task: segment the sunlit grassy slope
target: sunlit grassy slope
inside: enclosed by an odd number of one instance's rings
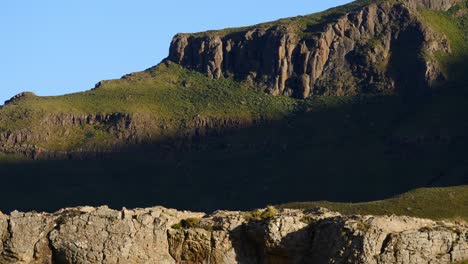
[[[248,88],[241,83],[228,79],[210,80],[202,74],[185,69],[177,65],[163,63],[157,66],[142,72],[131,74],[122,79],[102,82],[98,89],[79,93],[53,97],[39,97],[29,95],[0,109],[0,132],[25,129],[36,131],[41,129],[41,120],[45,115],[62,113],[79,115],[120,113],[127,114],[145,114],[151,119],[162,124],[169,124],[176,128],[197,117],[248,120],[262,119],[267,120],[277,120],[305,109],[313,111],[320,110],[318,105],[333,109],[337,102],[351,100],[345,97],[340,99],[328,97],[318,98],[302,101],[284,97],[273,97]],[[447,86],[440,89],[444,93],[430,102],[421,103],[421,109],[414,108],[398,125],[390,128],[395,133],[402,136],[426,135],[431,136],[443,135],[452,136],[464,133],[464,120],[459,118],[459,113],[465,111],[464,99],[466,95],[467,77],[467,31],[468,25],[466,12],[468,0],[446,12],[440,11],[420,10],[422,22],[449,38],[452,49],[451,55],[438,54],[438,59],[450,82]],[[266,26],[277,25],[294,26],[303,31],[309,26],[332,20],[344,13],[361,7],[372,2],[380,2],[389,0],[361,0],[319,13],[262,24]],[[69,136],[58,138],[49,142],[28,142],[46,149],[66,151],[82,146],[81,141],[90,139],[85,135],[95,135],[91,140],[97,142],[110,136],[100,127],[89,126],[68,131]],[[382,128],[376,127],[375,130],[382,129],[389,133],[389,127]],[[227,31],[236,32],[242,29],[226,29]]]
[[[113,113],[145,116],[146,120],[160,126],[169,126],[175,131],[196,118],[205,119],[214,118],[232,120],[256,120],[260,119],[271,120],[279,119],[293,112],[297,105],[295,100],[285,97],[273,97],[261,92],[246,88],[240,83],[228,79],[212,80],[199,73],[185,69],[178,65],[170,63],[163,63],[155,67],[142,72],[134,73],[121,79],[101,82],[99,88],[85,92],[53,97],[39,97],[29,94],[0,109],[0,132],[24,130],[38,134],[45,129],[43,121],[46,116],[64,114],[81,116]],[[70,151],[93,144],[105,143],[115,137],[102,126],[86,124],[80,127],[48,128],[54,133],[47,142],[41,141],[31,141],[27,143],[52,151]],[[157,131],[148,131],[152,133]]]
[[[463,186],[440,188],[425,188],[419,189],[406,193],[397,196],[386,200],[362,203],[337,203],[321,201],[317,202],[305,202],[291,203],[279,206],[280,208],[312,209],[319,206],[331,209],[347,215],[357,214],[366,215],[403,215],[440,220],[447,219],[456,220],[458,219],[468,221],[468,185]]]
[[[122,79],[102,82],[99,88],[85,92],[53,97],[45,97],[27,96],[12,104],[5,106],[0,112],[0,131],[6,129],[27,127],[44,113],[62,113],[79,114],[102,113],[148,113],[162,119],[175,121],[200,116],[248,118],[253,118],[263,116],[270,118],[279,117],[292,110],[296,104],[294,100],[284,97],[273,97],[244,87],[239,83],[228,79],[216,80],[211,80],[201,74],[183,68],[175,64],[167,65],[163,63],[146,71],[132,74]]]
[[[466,73],[468,66],[468,1],[465,0],[460,3],[446,12],[423,9],[419,10],[421,17],[421,21],[440,34],[442,34],[448,38],[450,42],[451,51],[449,54],[443,53],[438,54],[437,58],[445,76],[451,81],[451,85],[456,86],[468,87],[468,77]]]

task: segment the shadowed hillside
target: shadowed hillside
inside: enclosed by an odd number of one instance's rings
[[[153,68],[124,76],[120,80],[101,81],[91,91],[54,97],[40,97],[30,93],[19,94],[0,108],[0,174],[3,178],[0,205],[1,210],[55,210],[65,206],[107,204],[114,207],[142,207],[157,204],[191,210],[247,209],[296,201],[329,200],[339,202],[355,202],[384,199],[415,188],[468,184],[468,156],[466,152],[468,129],[467,78],[467,1],[443,1],[437,6],[434,1],[358,1],[348,5],[309,16],[286,19],[247,28],[176,35],[168,59]]]

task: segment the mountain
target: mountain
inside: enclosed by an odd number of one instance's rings
[[[126,75],[117,80],[100,81],[92,90],[55,97],[40,97],[30,92],[20,93],[0,107],[0,171],[2,186],[0,194],[0,213],[0,263],[341,263],[465,263],[468,258],[468,156],[466,151],[468,130],[468,0],[359,0],[316,14],[284,19],[249,27],[176,35],[171,44],[168,58],[147,70]]]
[[[9,175],[5,182],[8,187],[0,193],[2,210],[52,210],[80,204],[141,207],[157,204],[194,210],[247,209],[295,201],[324,200],[355,202],[382,199],[419,187],[459,185],[468,183],[467,142],[468,127],[467,82],[467,0],[443,0],[365,1],[361,0],[316,14],[279,20],[250,27],[176,35],[171,44],[168,59],[145,71],[129,74],[117,80],[101,81],[90,91],[54,97],[40,97],[28,92],[15,96],[0,109],[0,175]]]
[[[309,16],[290,18],[246,28],[217,31],[195,34],[178,34],[172,42],[169,59],[189,68],[205,73],[211,78],[231,77],[248,83],[253,87],[260,87],[273,95],[287,95],[299,98],[306,98],[311,95],[356,95],[366,93],[392,93],[398,90],[403,93],[423,92],[435,86],[445,78],[440,66],[436,60],[436,53],[450,53],[451,47],[447,37],[432,29],[425,20],[425,11],[419,12],[418,8],[438,10],[446,10],[459,1],[407,1],[401,2],[383,1],[377,4],[369,4],[371,1],[358,1],[351,4]]]

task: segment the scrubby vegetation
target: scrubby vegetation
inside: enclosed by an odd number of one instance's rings
[[[468,78],[466,75],[466,70],[468,67],[468,1],[464,0],[459,4],[447,11],[448,12],[423,9],[419,10],[423,22],[431,28],[442,34],[448,38],[450,42],[451,51],[449,54],[445,53],[439,53],[436,58],[448,79],[454,87],[466,88],[466,84],[468,83]]]
[[[189,219],[184,219],[180,222],[172,226],[173,229],[186,229],[197,228],[201,228],[201,218],[187,218]]]
[[[277,212],[276,208],[272,206],[269,206],[265,209],[258,209],[244,214],[244,218],[248,221],[262,221],[267,220],[277,215],[278,212]]]

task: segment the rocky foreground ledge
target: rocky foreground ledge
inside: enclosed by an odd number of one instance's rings
[[[31,212],[27,213],[13,212],[9,215],[0,214],[0,263],[113,263],[304,263],[456,263],[468,259],[468,230],[467,225],[396,216],[344,216],[321,208],[311,211],[266,209],[248,213],[221,211],[209,214],[180,211],[159,207],[119,211],[103,207],[82,207],[65,209],[53,214]]]

